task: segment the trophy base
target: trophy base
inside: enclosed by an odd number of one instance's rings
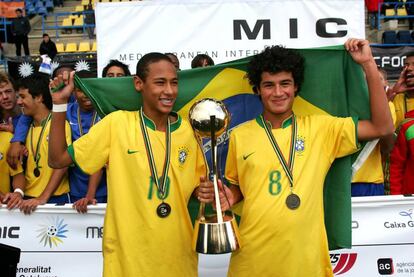
[[[237,223],[233,215],[224,215],[224,223],[217,223],[217,215],[212,216],[206,216],[196,220],[194,229],[193,248],[197,252],[203,254],[223,254],[232,252],[240,248],[240,237],[238,230]]]

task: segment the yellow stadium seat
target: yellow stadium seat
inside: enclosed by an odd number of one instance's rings
[[[89,0],[82,0],[81,5],[83,6],[87,6],[89,4]]]
[[[395,10],[393,9],[386,9],[385,12],[385,16],[394,16],[395,14]]]
[[[68,53],[72,52],[76,52],[77,50],[77,44],[75,43],[67,43],[66,45],[65,52],[69,52]]]
[[[62,43],[56,43],[56,47],[59,54],[60,53],[64,52],[64,44]]]
[[[82,12],[84,10],[84,6],[80,5],[79,5],[75,7],[75,12]]]
[[[94,41],[92,47],[91,51],[96,52],[97,50],[97,46],[96,41]]]
[[[72,22],[71,18],[64,18],[62,22],[62,26],[65,27],[67,27],[72,26]]]
[[[77,17],[74,22],[73,26],[82,26],[84,24],[83,21],[83,17]]]
[[[407,16],[407,12],[405,8],[398,8],[397,11],[397,15],[400,16]]]
[[[90,43],[88,42],[80,42],[78,52],[89,52],[91,51],[90,47]]]

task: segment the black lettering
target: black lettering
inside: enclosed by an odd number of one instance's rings
[[[347,25],[347,23],[345,19],[339,18],[323,18],[325,19],[321,19],[317,20],[316,25],[316,32],[319,37],[328,38],[340,37],[344,37],[348,34],[346,30],[337,31],[334,33],[328,33],[326,27],[327,23],[335,23],[338,25]]]
[[[292,18],[290,19],[289,20],[289,24],[290,38],[298,38],[298,22],[297,18]]]
[[[257,20],[254,26],[253,31],[250,28],[246,20],[233,20],[233,26],[234,40],[240,40],[242,39],[241,30],[243,29],[244,32],[249,40],[253,40],[257,38],[260,31],[263,27],[263,39],[270,39],[270,19],[264,19],[260,20]]]

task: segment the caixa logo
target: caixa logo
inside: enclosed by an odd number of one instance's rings
[[[406,210],[400,211],[399,214],[405,221],[401,220],[385,221],[384,223],[384,227],[388,229],[407,228],[414,228],[413,213],[413,209],[408,209]]]
[[[334,253],[330,254],[330,259],[332,266],[334,275],[340,275],[345,273],[349,271],[354,265],[356,261],[357,257],[357,253],[341,253],[333,254]]]

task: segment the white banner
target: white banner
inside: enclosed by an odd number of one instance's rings
[[[22,252],[17,274],[18,277],[97,277],[102,275],[102,250],[103,218],[106,206],[101,204],[90,208],[88,214],[77,214],[70,205],[62,206],[47,205],[39,208],[29,217],[17,211],[8,211],[4,207],[0,207],[0,243],[21,248]],[[331,252],[331,262],[335,275],[348,276],[352,277],[389,275],[393,274],[397,276],[414,276],[414,197],[387,196],[385,197],[369,197],[353,198],[353,248]],[[199,255],[199,277],[226,276],[230,255]]]
[[[129,65],[131,72],[135,73],[136,62],[147,52],[173,52],[178,56],[182,69],[188,69],[194,56],[201,53],[210,55],[216,64],[257,54],[267,45],[282,45],[292,48],[307,48],[343,44],[348,37],[365,38],[364,5],[363,0],[303,0],[291,1],[279,0],[275,1],[253,0],[223,1],[201,0],[173,0],[171,1],[141,1],[109,3],[97,3],[96,12],[96,22],[98,58],[98,72],[100,73],[110,59],[117,59]]]

